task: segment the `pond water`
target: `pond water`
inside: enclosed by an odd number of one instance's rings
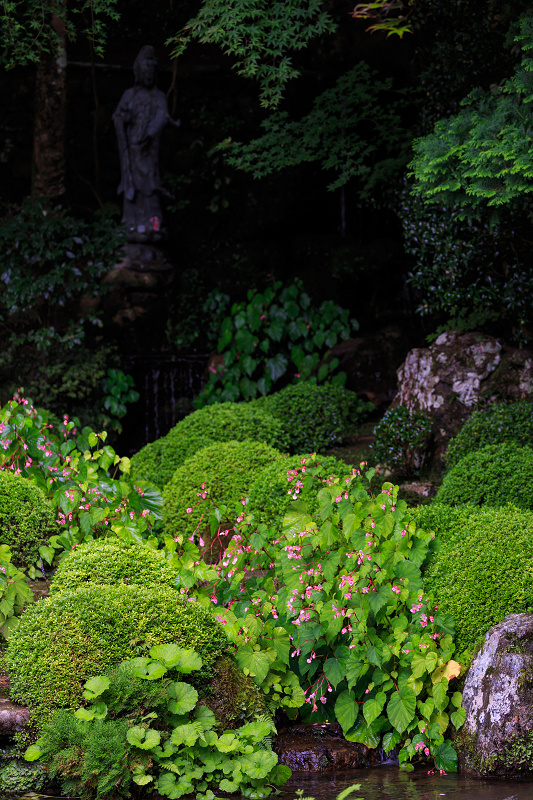
[[[409,773],[401,772],[396,766],[384,766],[375,768],[339,772],[334,775],[294,776],[286,787],[288,793],[282,797],[286,800],[294,800],[296,789],[302,789],[305,797],[312,797],[316,800],[334,800],[339,792],[355,783],[361,784],[361,789],[352,796],[364,800],[533,800],[533,782],[504,782],[470,778],[464,775],[450,774],[443,776],[430,776],[425,769]]]

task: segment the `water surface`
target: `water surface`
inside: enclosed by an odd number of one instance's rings
[[[293,800],[296,789],[303,789],[305,797],[312,797],[316,800],[334,800],[339,792],[354,783],[360,783],[362,788],[352,796],[366,800],[445,800],[515,800],[533,800],[533,782],[504,782],[470,778],[464,775],[450,774],[443,776],[428,775],[426,770],[404,773],[394,766],[384,766],[369,769],[338,772],[334,775],[329,774],[308,776],[304,773],[294,774],[290,782],[286,785],[287,793],[284,800]]]

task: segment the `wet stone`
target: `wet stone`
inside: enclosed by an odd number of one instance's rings
[[[274,741],[274,749],[278,756],[280,763],[290,767],[293,772],[323,772],[366,767],[383,763],[383,755],[380,750],[368,748],[364,744],[347,742],[342,736],[340,726],[334,722],[324,724],[302,724],[280,732]]]

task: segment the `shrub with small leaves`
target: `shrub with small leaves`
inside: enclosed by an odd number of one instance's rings
[[[28,479],[6,470],[0,472],[0,543],[10,547],[14,564],[24,571],[39,558],[39,547],[48,543],[50,536],[57,534],[57,527],[51,505],[42,490]]]
[[[306,381],[288,386],[269,396],[252,401],[254,405],[266,410],[282,423],[283,429],[281,448],[293,453],[308,453],[323,452],[328,448],[342,442],[343,436],[348,429],[355,427],[374,406],[370,403],[362,400],[354,393],[339,385],[331,384],[319,385]]]
[[[432,426],[431,422],[423,412],[410,410],[403,404],[393,409],[389,409],[374,430],[374,442],[372,446],[372,450],[375,461],[383,464],[393,469],[397,469],[410,476],[423,465],[427,454]]]
[[[279,443],[283,441],[282,425],[269,411],[254,404],[227,402],[213,405],[193,412],[180,421],[167,435],[147,445],[132,457],[131,464],[132,476],[137,480],[148,480],[162,489],[171,479],[177,468],[203,448],[216,442],[239,441],[251,440],[264,442],[274,447],[279,447]]]
[[[523,400],[512,403],[494,403],[486,408],[475,411],[465,423],[455,438],[450,441],[446,456],[447,464],[451,467],[455,466],[459,460],[473,451],[488,445],[494,445],[513,441],[518,446],[533,445],[533,403]]]
[[[246,442],[230,441],[211,445],[201,450],[177,469],[171,481],[164,489],[163,521],[165,534],[181,543],[208,525],[210,513],[220,506],[233,510],[239,501],[245,502],[250,486],[264,467],[282,459],[281,452],[261,442],[245,441]]]
[[[81,683],[93,675],[134,655],[143,655],[147,646],[174,642],[185,648],[195,648],[201,655],[208,674],[216,659],[228,651],[228,638],[210,610],[202,607],[199,603],[182,599],[177,591],[160,585],[151,588],[131,585],[107,586],[92,584],[75,590],[58,592],[28,607],[9,639],[6,660],[11,682],[10,699],[43,713],[59,707],[75,707],[81,700]]]
[[[533,502],[528,488],[533,484],[533,447],[519,447],[512,442],[498,445],[488,445],[465,456],[446,474],[435,498],[436,502],[452,505],[468,504],[500,507],[510,503],[520,508],[533,509]]]
[[[409,512],[417,524],[435,532],[440,546],[430,558],[424,574],[425,588],[432,593],[441,610],[454,618],[456,630],[456,642],[461,662],[468,661],[491,627],[501,622],[509,614],[533,612],[533,513],[512,507],[496,508],[465,506],[452,507],[436,502],[429,506],[421,506]]]
[[[164,551],[154,549],[143,542],[127,542],[117,539],[100,539],[81,544],[69,553],[59,564],[52,581],[50,593],[74,589],[91,584],[103,584],[114,585],[127,584],[152,588],[159,584],[173,588],[177,571],[167,558]]]

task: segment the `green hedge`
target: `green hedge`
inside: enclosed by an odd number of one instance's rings
[[[533,612],[533,513],[512,507],[497,509],[468,506],[452,507],[435,503],[430,506],[421,506],[411,511],[418,525],[426,530],[434,530],[437,536],[437,553],[431,557],[424,574],[425,589],[433,594],[441,609],[455,617],[457,652],[471,652],[481,644],[486,633],[494,625],[499,623],[510,613]]]
[[[56,571],[51,587],[51,593],[73,589],[89,584],[106,584],[110,585],[125,584],[149,587],[158,584],[174,587],[176,572],[170,565],[163,551],[153,549],[143,543],[130,543],[115,539],[99,539],[80,545],[61,561]]]
[[[51,506],[41,490],[24,477],[17,476],[4,469],[0,474],[0,544],[9,545],[12,555],[12,562],[24,571],[39,558],[39,546],[47,541],[50,536],[58,533]]]
[[[246,508],[247,512],[254,515],[255,521],[272,525],[281,530],[283,519],[290,507],[295,492],[289,490],[295,487],[296,481],[304,479],[305,475],[301,471],[304,466],[308,475],[311,470],[326,478],[332,475],[343,475],[351,472],[352,467],[344,462],[333,457],[319,456],[314,458],[304,455],[297,455],[284,458],[269,465],[262,470],[250,487],[249,500]],[[297,478],[290,473],[298,471]]]
[[[518,445],[533,445],[533,404],[524,400],[512,403],[496,403],[482,410],[474,412],[461,429],[456,437],[450,441],[446,457],[447,464],[451,467],[468,454],[487,445],[509,442],[514,442]]]
[[[268,411],[249,403],[222,403],[209,406],[192,413],[179,422],[165,437],[147,445],[132,457],[131,462],[132,477],[137,480],[149,480],[162,489],[170,480],[177,468],[201,449],[216,442],[253,440],[262,441],[272,446],[278,446],[282,438],[282,425]]]
[[[213,613],[196,602],[183,600],[175,590],[160,585],[154,588],[127,585],[113,586],[90,585],[76,590],[59,592],[27,608],[9,639],[6,655],[6,664],[10,677],[10,699],[45,713],[57,707],[77,708],[81,703],[82,683],[92,676],[101,674],[110,666],[138,655],[146,655],[146,646],[174,642],[183,648],[194,648],[201,655],[205,670],[210,671],[219,656],[228,652],[229,643],[223,629],[216,620]]]
[[[216,508],[222,505],[227,507],[232,520],[236,504],[247,495],[252,484],[261,471],[268,465],[282,460],[282,453],[262,442],[246,441],[231,441],[223,443],[216,443],[201,450],[177,469],[171,481],[164,489],[163,521],[165,533],[173,537],[189,537],[199,525],[201,530],[208,524],[209,514]],[[206,497],[201,498],[204,484]]]
[[[533,502],[530,489],[533,484],[533,449],[512,444],[488,445],[471,453],[463,458],[446,474],[435,498],[436,502],[452,505],[467,503],[499,507],[511,503],[521,508],[529,509],[533,508]]]
[[[341,442],[346,430],[356,426],[374,406],[360,399],[356,394],[339,385],[329,384],[317,385],[303,380],[301,383],[290,385],[274,394],[253,401],[249,404],[265,409],[283,424],[283,436],[280,443],[281,449],[288,450],[293,454],[301,452],[306,453],[321,452]]]

